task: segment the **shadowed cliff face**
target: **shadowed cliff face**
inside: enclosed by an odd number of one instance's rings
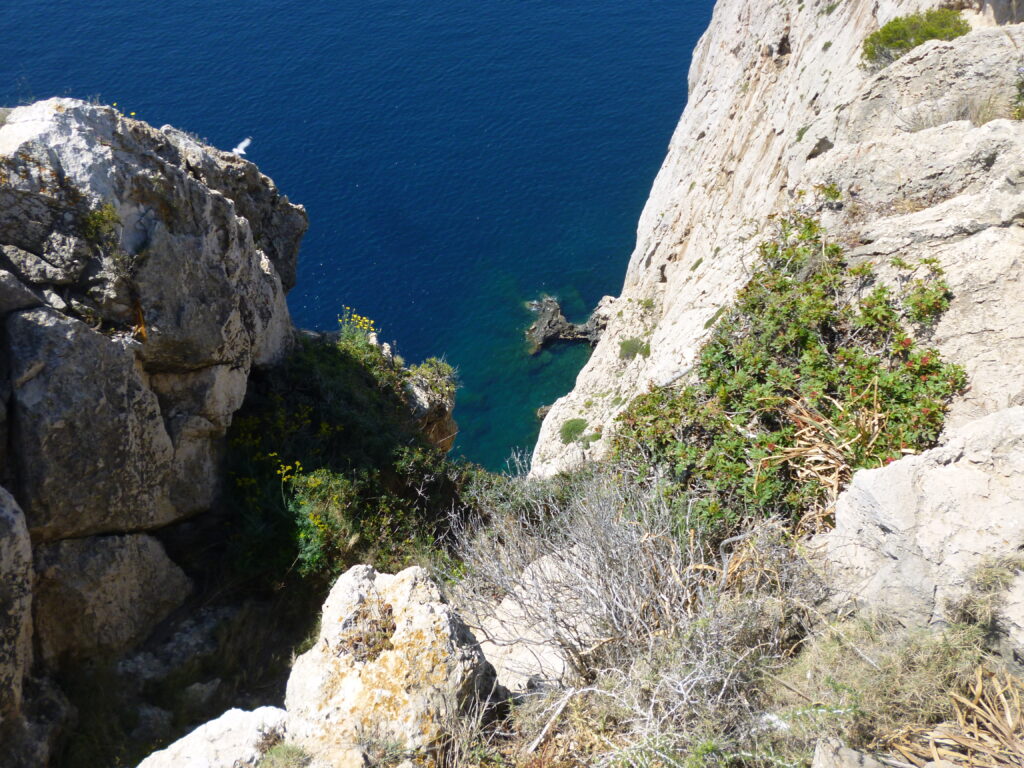
[[[68,99],[55,99],[0,112],[0,481],[13,495],[2,504],[10,541],[0,549],[0,572],[13,589],[0,597],[0,677],[13,695],[0,701],[0,723],[8,737],[32,703],[19,696],[33,660],[39,675],[70,659],[123,652],[136,644],[189,595],[190,581],[148,532],[209,509],[217,497],[223,436],[244,397],[250,370],[279,360],[291,345],[293,332],[284,296],[294,279],[299,243],[308,223],[304,209],[289,202],[250,162],[207,146],[172,128],[157,129],[107,108]],[[28,739],[39,752],[25,761],[43,763],[48,737],[39,731]]]
[[[882,267],[894,257],[910,261],[936,255],[955,296],[933,339],[945,357],[966,367],[973,389],[950,413],[954,426],[1019,401],[1023,340],[1016,301],[1004,302],[1019,280],[1016,171],[1024,157],[1024,125],[1008,118],[1016,90],[1023,33],[1010,3],[984,3],[981,12],[964,11],[975,31],[950,42],[930,41],[879,72],[862,67],[863,38],[889,20],[933,5],[915,0],[819,2],[792,6],[720,0],[711,25],[695,51],[689,79],[690,98],[639,223],[637,242],[620,296],[609,309],[609,326],[571,393],[557,401],[545,419],[533,458],[533,473],[544,476],[606,453],[615,417],[635,394],[685,378],[717,315],[748,278],[766,217],[796,205],[808,207],[816,186],[841,192],[840,204],[819,205],[812,211],[855,259],[872,260]],[[602,429],[602,440],[564,444],[558,433],[565,422],[581,418]],[[649,344],[650,356],[620,356],[621,343],[636,338]]]

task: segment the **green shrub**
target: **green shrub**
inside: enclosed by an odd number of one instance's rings
[[[583,435],[588,425],[587,420],[582,418],[574,418],[568,420],[561,425],[560,432],[561,441],[565,444],[569,444],[576,441]]]
[[[625,360],[631,360],[639,354],[646,359],[650,354],[650,348],[649,343],[637,337],[633,337],[620,341],[619,358]]]
[[[426,441],[407,405],[404,387],[411,374],[387,358],[368,338],[374,331],[372,322],[347,310],[340,319],[341,332],[337,341],[303,340],[281,365],[252,376],[246,401],[229,429],[230,502],[237,520],[232,545],[234,566],[245,573],[264,574],[276,580],[294,567],[302,575],[323,582],[358,560],[391,569],[422,560],[458,494],[458,487],[473,468],[457,466]],[[444,364],[425,363],[429,372],[439,372]]]
[[[698,356],[697,381],[680,389],[656,389],[635,399],[620,416],[615,445],[619,455],[661,467],[683,492],[696,496],[699,513],[729,526],[742,516],[779,514],[797,521],[810,510],[823,511],[854,469],[879,466],[933,444],[942,428],[947,402],[966,384],[963,369],[943,362],[935,349],[920,349],[903,328],[903,320],[935,320],[938,301],[921,299],[924,289],[914,282],[905,300],[885,285],[875,285],[871,267],[847,268],[840,247],[827,241],[816,220],[778,220],[775,236],[760,245],[761,265],[731,307],[721,309],[717,326]],[[920,282],[930,290],[948,291],[933,268]]]
[[[81,233],[89,241],[98,245],[104,245],[116,234],[116,228],[121,224],[116,208],[110,203],[106,203],[85,214],[81,223]]]
[[[453,400],[455,396],[457,387],[457,374],[455,368],[442,359],[433,357],[425,359],[421,364],[410,367],[408,372],[434,393],[447,400]]]
[[[970,26],[959,11],[946,8],[937,8],[894,19],[866,38],[863,47],[863,59],[870,64],[882,66],[889,64],[919,45],[929,40],[951,40],[970,32]]]

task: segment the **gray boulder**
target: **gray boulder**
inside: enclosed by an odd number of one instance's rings
[[[156,397],[146,384],[145,374],[138,370],[130,339],[110,339],[80,322],[46,307],[12,314],[5,324],[12,385],[14,462],[19,481],[19,492],[33,536],[42,540],[164,525],[179,516],[168,499],[167,484],[174,452]]]
[[[994,413],[953,432],[945,445],[915,456],[910,456],[882,468],[857,472],[836,503],[836,529],[818,538],[833,584],[841,596],[886,612],[907,625],[924,625],[945,622],[949,609],[969,592],[971,576],[984,561],[1016,554],[1024,545],[1024,407],[1014,407]]]
[[[262,707],[252,711],[234,709],[227,711],[220,717],[201,726],[165,749],[153,753],[141,762],[137,768],[254,768],[263,754],[285,734],[286,713],[280,709],[272,707]]]
[[[274,363],[289,349],[293,333],[284,294],[294,281],[298,247],[307,224],[305,210],[290,203],[254,165],[170,128],[159,130],[107,108],[69,99],[53,99],[8,111],[0,129],[0,316],[8,314],[0,373],[8,366],[15,383],[11,444],[16,461],[14,487],[36,538],[47,539],[156,527],[209,508],[217,494],[217,475],[224,433],[241,402],[251,367]],[[45,301],[51,310],[31,310]]]
[[[156,625],[185,600],[191,588],[190,580],[168,557],[159,541],[143,534],[67,540],[40,546],[36,549],[36,584],[34,594],[35,646],[42,661],[52,664],[65,657],[122,652],[142,641]]]

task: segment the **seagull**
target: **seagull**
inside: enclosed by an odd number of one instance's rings
[[[242,156],[246,154],[246,151],[245,151],[252,141],[252,137],[247,137],[236,146],[232,151],[232,153],[238,156]]]

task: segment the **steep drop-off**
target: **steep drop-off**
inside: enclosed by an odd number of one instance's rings
[[[1019,169],[1024,158],[1024,123],[1009,119],[1020,76],[1024,39],[1013,4],[999,0],[963,10],[975,30],[951,42],[930,41],[880,71],[863,66],[861,48],[866,36],[889,20],[934,5],[920,0],[819,2],[767,4],[722,0],[695,52],[689,76],[689,101],[641,217],[622,292],[609,309],[609,326],[571,393],[557,401],[545,418],[533,459],[533,474],[546,476],[607,452],[616,416],[636,394],[685,379],[718,314],[748,279],[766,218],[814,197],[815,187],[838,191],[839,204],[821,202],[816,213],[855,261],[874,261],[882,270],[896,256],[910,262],[934,256],[945,270],[954,297],[932,340],[945,357],[966,367],[972,389],[951,408],[950,425],[957,426],[1020,401],[1024,335],[1019,303],[1013,299],[1021,278]],[[585,421],[587,440],[564,441],[561,428],[572,419]],[[649,354],[627,354],[636,347]]]

